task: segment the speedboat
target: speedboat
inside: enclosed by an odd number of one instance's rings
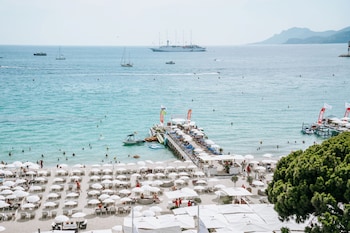
[[[136,145],[137,145],[141,144],[145,142],[145,140],[139,139],[136,138],[135,134],[129,134],[123,142],[125,146]]]
[[[166,62],[166,64],[175,64],[175,62],[173,61],[170,61]]]

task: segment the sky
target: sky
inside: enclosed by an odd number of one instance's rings
[[[204,46],[219,45],[242,45],[261,41],[290,28],[295,27],[309,28],[314,31],[339,30],[350,26],[350,0],[0,0],[0,45],[72,45],[85,46],[89,45],[106,46],[144,46],[165,44],[167,39],[172,44],[196,44]]]

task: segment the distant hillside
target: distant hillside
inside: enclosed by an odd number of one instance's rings
[[[258,42],[258,44],[298,44],[331,43],[347,43],[350,39],[350,27],[348,27],[338,31],[331,30],[322,32],[314,32],[307,28],[298,28],[294,27],[287,30],[283,31],[279,34],[277,34],[261,42]]]

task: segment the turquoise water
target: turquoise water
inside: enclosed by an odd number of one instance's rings
[[[63,61],[54,60],[58,52],[58,47],[13,46],[0,46],[0,87],[2,91],[0,99],[0,160],[9,161],[36,161],[44,157],[45,164],[55,165],[58,161],[72,164],[79,163],[90,164],[103,161],[107,162],[115,160],[126,162],[135,161],[131,155],[138,154],[144,160],[167,160],[174,157],[169,150],[151,150],[147,145],[126,147],[121,144],[128,133],[137,132],[140,138],[148,137],[148,128],[159,122],[159,113],[161,104],[167,107],[166,122],[171,116],[186,115],[188,109],[192,109],[192,120],[204,129],[209,138],[222,147],[226,153],[253,154],[258,160],[266,153],[270,153],[277,158],[294,150],[304,149],[316,142],[319,143],[323,140],[314,136],[301,135],[300,131],[302,122],[312,123],[316,121],[320,109],[325,102],[334,107],[325,113],[342,117],[345,111],[344,102],[350,102],[349,91],[350,59],[337,57],[346,51],[346,44],[334,44],[330,45],[294,45],[215,47],[208,47],[205,53],[155,53],[145,47],[132,47],[126,48],[134,65],[133,69],[119,66],[124,47],[63,47],[62,52],[67,59]],[[41,51],[48,53],[47,57],[37,57],[32,54]],[[174,60],[176,65],[165,65],[168,60]]]

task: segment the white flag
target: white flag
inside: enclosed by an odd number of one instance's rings
[[[332,109],[332,106],[326,103],[324,103],[324,108],[328,109]]]
[[[346,110],[348,108],[350,108],[350,103],[347,103],[346,101],[345,106]]]

